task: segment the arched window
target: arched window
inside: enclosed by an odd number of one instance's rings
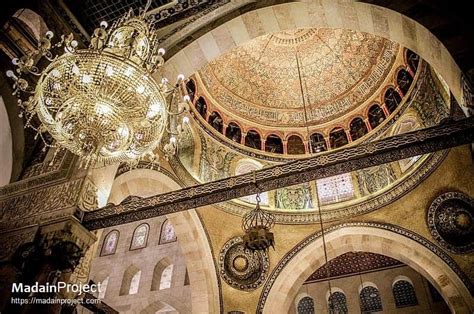
[[[248,159],[243,159],[238,162],[238,163],[235,169],[235,175],[240,175],[248,173],[262,169],[262,165],[259,163],[255,161]],[[239,198],[244,201],[255,204],[256,202],[256,194],[252,195],[246,196]],[[262,205],[268,205],[268,192],[264,192],[260,194],[261,202]]]
[[[281,139],[279,136],[271,134],[266,138],[265,145],[265,151],[268,152],[280,154],[283,154],[283,144]]]
[[[120,295],[136,294],[138,292],[141,274],[141,272],[136,266],[132,265],[130,265],[125,271],[123,277],[121,286],[120,291]]]
[[[379,105],[375,104],[368,110],[368,117],[370,125],[372,129],[376,128],[379,125],[386,119],[385,115],[382,109]]]
[[[404,69],[402,69],[398,72],[397,77],[397,83],[400,89],[402,90],[403,94],[406,94],[408,91],[413,80],[413,79],[409,73]]]
[[[314,308],[314,302],[312,298],[308,296],[307,296],[305,297],[304,297],[298,302],[297,309],[298,314],[313,314],[315,313]]]
[[[153,273],[152,281],[151,290],[160,290],[167,289],[171,287],[171,283],[173,271],[173,264],[171,264],[171,260],[168,258],[164,258],[158,262],[155,266]]]
[[[233,122],[231,122],[227,127],[225,136],[235,142],[240,143],[241,141],[241,136],[242,136],[240,127],[235,123]]]
[[[106,278],[101,282],[100,283],[100,288],[98,296],[99,299],[104,299],[108,284],[109,280],[109,276]]]
[[[331,148],[336,148],[341,147],[349,143],[348,142],[348,141],[346,133],[344,129],[340,128],[334,128],[330,133],[329,140],[330,138],[330,144]]]
[[[350,126],[350,134],[353,141],[354,141],[362,137],[369,132],[366,125],[364,121],[360,118],[356,118],[351,121]]]
[[[203,97],[199,97],[195,104],[195,108],[204,119],[206,118],[207,110],[207,105],[205,100]]]
[[[130,250],[132,250],[146,247],[147,243],[148,236],[149,230],[149,225],[145,223],[140,225],[134,230],[134,231],[130,248]]]
[[[414,131],[420,127],[419,123],[413,118],[409,117],[399,121],[397,125],[396,132],[396,134],[401,134],[409,132]],[[404,159],[398,161],[399,166],[402,173],[408,170],[421,156],[422,155],[419,155]]]
[[[188,94],[193,101],[194,97],[196,90],[196,86],[193,80],[191,79],[190,78],[186,84],[186,87]]]
[[[296,135],[293,135],[289,137],[287,143],[287,148],[288,154],[305,154],[305,146],[301,137]]]
[[[383,310],[382,305],[380,294],[377,288],[373,286],[367,286],[363,288],[362,288],[360,292],[360,299],[361,309],[362,313],[369,313],[381,311]]]
[[[169,220],[165,220],[162,225],[161,228],[160,240],[159,243],[162,244],[173,242],[177,240],[177,238],[173,226]]]
[[[389,113],[393,113],[400,103],[402,99],[398,92],[396,92],[393,88],[389,88],[385,93],[384,97],[384,101]]]
[[[392,286],[392,290],[395,301],[395,304],[397,308],[413,306],[418,305],[416,294],[413,285],[409,281],[405,280],[396,280]]]
[[[348,313],[347,302],[346,297],[344,293],[340,291],[335,291],[337,292],[332,293],[330,297],[328,299],[328,303],[329,313],[332,314],[344,314]]]
[[[222,118],[218,112],[211,112],[213,113],[209,116],[208,121],[211,126],[220,133],[222,133],[223,129],[223,122]]]
[[[350,173],[348,173],[339,175],[321,179],[318,179],[316,182],[318,193],[319,200],[321,204],[325,204],[330,203],[347,200],[352,198],[354,194],[354,190],[352,182],[352,178]]]
[[[313,133],[310,137],[311,146],[313,154],[314,153],[318,153],[324,151],[328,150],[327,149],[326,140],[325,142],[324,136],[318,133]]]
[[[417,70],[420,58],[416,53],[409,49],[407,49],[407,61],[409,65],[414,72]]]
[[[245,139],[245,146],[253,148],[260,150],[262,149],[261,144],[261,138],[259,134],[255,131],[252,130],[248,131],[246,136]]]
[[[115,230],[113,230],[108,233],[104,239],[101,251],[101,256],[110,255],[115,253],[119,237],[119,231]]]

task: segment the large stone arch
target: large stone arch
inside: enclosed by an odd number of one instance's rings
[[[222,23],[226,16],[212,24],[215,26],[206,33],[190,43],[176,53],[165,63],[164,74],[169,77],[174,78],[180,73],[188,76],[198,70],[209,62],[230,50],[254,38],[267,34],[284,30],[308,27],[342,28],[365,32],[380,36],[396,42],[414,51],[434,67],[446,81],[458,102],[462,104],[461,70],[443,44],[426,28],[416,21],[395,11],[382,7],[370,4],[353,1],[337,1],[321,0],[323,1],[291,2],[255,9],[241,14],[237,11],[227,15],[234,18]],[[168,49],[181,45],[175,38],[193,38],[195,29],[190,26],[175,34],[173,38],[163,43]],[[196,24],[202,23],[201,19],[197,20]]]
[[[381,254],[394,258],[406,264],[418,272],[431,282],[440,292],[453,313],[471,313],[474,308],[473,300],[469,291],[460,276],[458,267],[451,258],[427,240],[409,231],[393,226],[374,223],[350,223],[329,228],[325,236],[325,238],[329,260],[351,251],[362,251]],[[325,264],[324,250],[321,234],[317,233],[304,240],[285,256],[275,268],[265,285],[256,312],[270,313],[287,312],[290,308],[303,282],[310,276],[312,272]]]
[[[206,234],[199,217],[194,209],[188,211],[167,215],[173,226],[178,239],[179,244],[185,257],[191,288],[191,301],[193,313],[216,313],[220,312],[219,292],[216,270],[210,246]],[[119,203],[128,196],[133,195],[133,196],[146,197],[167,192],[181,188],[173,179],[161,172],[148,169],[136,169],[127,172],[117,177],[113,183],[108,202]]]

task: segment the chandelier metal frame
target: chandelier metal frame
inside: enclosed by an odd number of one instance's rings
[[[20,117],[25,117],[25,127],[33,128],[45,144],[45,148],[56,147],[68,150],[81,158],[81,166],[87,167],[97,163],[109,164],[119,162],[137,164],[141,160],[156,161],[155,149],[160,146],[164,133],[169,133],[169,142],[161,146],[167,158],[178,151],[178,140],[185,129],[184,124],[189,123],[189,117],[184,115],[189,108],[190,97],[185,92],[183,75],[179,75],[175,84],[170,84],[166,77],[156,82],[155,75],[164,63],[164,49],[157,46],[158,34],[153,24],[153,20],[145,14],[151,4],[149,0],[145,8],[135,15],[132,9],[109,27],[107,22],[101,22],[99,27],[95,29],[88,48],[78,49],[79,44],[71,35],[62,35],[57,43],[53,44],[52,39],[55,35],[49,30],[38,44],[38,48],[19,58],[11,60],[16,67],[16,71],[9,70],[6,75],[14,80],[14,93],[18,98],[18,104],[21,109]],[[50,62],[41,71],[38,65],[43,60]],[[48,143],[44,135],[47,131],[52,137],[54,142]]]

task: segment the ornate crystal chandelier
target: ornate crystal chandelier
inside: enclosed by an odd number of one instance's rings
[[[272,232],[269,232],[275,223],[275,218],[273,214],[263,211],[260,207],[260,201],[261,201],[259,193],[256,194],[256,207],[245,215],[242,222],[242,228],[245,233],[243,240],[246,247],[252,251],[263,250],[267,250],[270,246],[274,248],[274,237]]]
[[[18,103],[25,115],[26,125],[35,129],[44,142],[44,132],[49,132],[55,143],[45,143],[47,147],[57,146],[68,150],[81,157],[82,165],[86,166],[100,162],[106,164],[118,162],[136,162],[148,156],[152,159],[154,149],[158,146],[166,129],[171,131],[170,141],[164,148],[167,155],[177,151],[176,132],[172,132],[168,126],[170,117],[174,119],[173,126],[175,130],[183,130],[175,118],[188,107],[189,97],[185,96],[181,84],[185,76],[180,75],[175,85],[170,84],[166,78],[157,83],[152,76],[163,63],[164,49],[156,47],[157,33],[151,21],[144,15],[151,1],[149,1],[146,8],[136,17],[131,10],[109,28],[107,22],[101,22],[100,27],[94,30],[89,49],[77,49],[78,44],[71,35],[63,36],[57,44],[52,44],[53,33],[49,31],[40,42],[37,50],[26,55],[12,60],[17,67],[16,72],[8,71],[7,75],[14,80],[14,94],[19,98]],[[179,99],[179,111],[171,114],[168,98]],[[41,72],[36,65],[42,58],[50,62]],[[185,117],[184,122],[190,121]]]

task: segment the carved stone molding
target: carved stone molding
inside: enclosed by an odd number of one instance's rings
[[[224,281],[232,287],[239,290],[250,291],[259,287],[265,280],[268,274],[269,266],[269,259],[267,251],[255,251],[253,252],[246,248],[241,237],[234,237],[225,243],[220,252],[219,257],[219,264],[220,274]]]
[[[458,254],[465,254],[474,251],[474,200],[468,196],[464,194],[456,192],[448,192],[438,196],[431,204],[427,212],[427,224],[433,238],[443,247],[449,251]]]
[[[431,251],[443,260],[457,275],[466,286],[470,293],[474,295],[474,287],[472,282],[452,258],[437,246],[425,238],[411,231],[395,225],[372,222],[350,222],[346,223],[334,225],[325,229],[325,235],[333,231],[349,227],[369,227],[391,231],[404,236],[419,243]],[[285,255],[275,267],[272,271],[267,281],[266,281],[259,299],[256,312],[261,314],[271,289],[277,278],[286,265],[301,251],[310,244],[322,236],[321,230],[309,236],[300,242],[287,253]]]

